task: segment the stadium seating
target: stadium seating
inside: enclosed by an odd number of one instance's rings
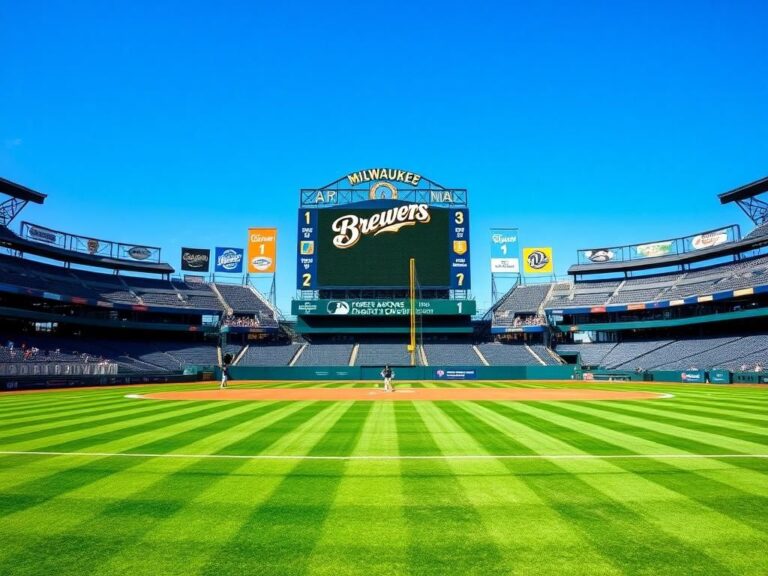
[[[230,284],[216,283],[215,286],[228,306],[231,308],[234,314],[251,315],[256,318],[261,326],[277,327],[278,323],[275,317],[275,312],[266,301],[256,290],[249,286]]]
[[[294,365],[297,366],[345,366],[349,364],[350,359],[353,347],[351,343],[338,344],[334,343],[316,343],[307,345],[304,350]]]
[[[552,284],[548,284],[522,285],[517,285],[504,297],[496,307],[493,317],[495,324],[502,325],[512,325],[516,316],[525,315],[536,314],[547,295]]]
[[[300,343],[289,343],[291,344],[250,345],[241,359],[238,363],[239,366],[287,366],[291,361],[302,346]]]
[[[428,364],[431,366],[470,366],[477,365],[481,362],[477,354],[471,344],[457,343],[428,343],[423,345]]]
[[[556,352],[561,353],[576,353],[580,355],[581,365],[586,366],[601,366],[603,360],[606,356],[616,345],[615,343],[583,343],[578,344],[563,344],[556,347]]]
[[[493,343],[484,343],[477,346],[483,356],[490,365],[529,365],[533,366],[541,364],[533,354],[522,344],[504,344],[495,342]]]
[[[388,364],[395,366],[402,366],[410,364],[410,356],[407,350],[405,343],[369,343],[360,343],[358,347],[358,353],[355,362],[355,366],[382,366]]]

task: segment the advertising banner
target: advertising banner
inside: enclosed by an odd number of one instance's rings
[[[29,224],[25,222],[22,226],[22,236],[31,240],[64,248],[66,247],[66,234],[59,232],[37,225]]]
[[[468,290],[471,288],[470,265],[469,232],[469,218],[467,209],[457,209],[451,211],[452,221],[448,228],[449,232],[450,252],[450,288],[456,290]]]
[[[632,247],[634,253],[633,257],[638,259],[643,258],[652,258],[676,254],[676,249],[674,241],[668,240],[670,241],[652,242],[654,243],[643,244]]]
[[[89,238],[73,236],[73,240],[72,249],[78,252],[101,256],[110,257],[111,255],[113,244],[110,242]]]
[[[275,273],[276,269],[276,244],[277,228],[249,228],[248,233],[248,264],[247,269],[249,273]]]
[[[718,230],[700,234],[690,237],[684,239],[686,251],[695,251],[710,248],[712,248],[730,241],[729,234],[729,229]]]
[[[120,244],[118,247],[118,258],[143,262],[146,261],[159,262],[160,256],[160,252],[158,248],[135,245],[126,245]]]
[[[204,249],[181,247],[181,268],[184,271],[199,272],[208,272],[210,267],[210,249]]]
[[[524,274],[553,274],[553,269],[552,247],[536,247],[534,248],[523,248]]]
[[[519,256],[518,229],[491,229],[491,273],[512,273],[516,274],[520,273]]]
[[[619,261],[623,260],[621,248],[593,248],[595,249],[579,250],[579,263],[589,263],[598,264]]]
[[[243,266],[244,250],[239,248],[235,248],[215,247],[215,260],[214,271],[218,273],[229,273],[240,274],[243,270]]]
[[[439,368],[434,371],[434,378],[437,380],[465,380],[476,379],[476,370],[471,370],[451,369],[447,368],[445,369]]]
[[[410,300],[406,299],[390,300],[370,300],[360,299],[338,300],[293,300],[292,305],[292,314],[297,315],[325,315],[348,316],[410,316]],[[472,315],[476,313],[476,300],[452,300],[430,299],[430,300],[416,300],[416,314],[424,316],[431,315]]]

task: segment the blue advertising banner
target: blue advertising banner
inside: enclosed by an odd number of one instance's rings
[[[214,271],[218,273],[228,273],[241,274],[243,271],[244,250],[237,248],[215,247],[215,264]]]
[[[317,252],[318,230],[318,210],[299,210],[298,233],[297,260],[297,290],[314,290],[317,285]]]
[[[519,243],[518,230],[514,228],[505,228],[507,229],[493,228],[491,231],[491,273],[508,273],[519,274],[520,270],[519,251]]]
[[[455,209],[451,211],[451,219],[449,227],[450,255],[450,288],[456,290],[470,290],[471,286],[470,261],[469,232],[469,215],[467,209]]]

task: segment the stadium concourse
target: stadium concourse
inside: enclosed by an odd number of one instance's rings
[[[749,208],[756,226],[742,238],[738,225],[676,239],[603,249],[578,250],[568,278],[539,282],[517,275],[513,285],[485,314],[478,314],[470,290],[469,243],[463,227],[470,220],[466,189],[445,187],[407,171],[365,171],[385,179],[377,182],[351,174],[319,189],[301,190],[297,293],[289,320],[276,308],[273,298],[252,287],[249,276],[180,274],[163,261],[161,248],[96,240],[24,222],[17,234],[8,226],[27,202],[43,203],[46,196],[2,179],[0,190],[6,197],[0,236],[0,328],[0,387],[13,388],[85,384],[188,381],[216,377],[222,364],[229,364],[234,379],[376,379],[381,365],[393,365],[404,379],[507,379],[512,378],[706,381],[756,383],[768,381],[768,264],[766,215]],[[373,282],[352,273],[375,253],[401,253],[411,245],[419,246],[421,264],[414,292],[407,275]],[[764,181],[721,195],[721,202],[744,202],[765,191]],[[197,266],[207,257],[201,249],[182,256],[182,263]],[[226,265],[238,262],[236,250],[226,250]],[[326,232],[333,227],[345,232],[334,238]],[[408,182],[396,180],[400,172],[411,175]],[[390,225],[397,234],[377,234]],[[411,297],[419,311],[410,314]]]

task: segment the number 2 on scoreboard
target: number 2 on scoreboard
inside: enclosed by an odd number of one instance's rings
[[[311,287],[311,283],[312,275],[311,273],[306,273],[304,274],[303,275],[303,281],[302,286],[307,288]]]

